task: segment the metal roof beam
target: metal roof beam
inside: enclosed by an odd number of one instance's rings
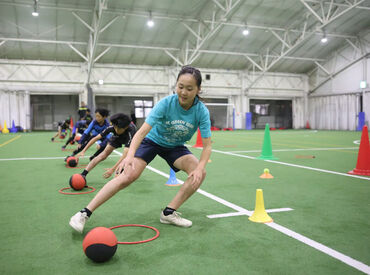
[[[328,81],[337,75],[353,65],[354,64],[360,61],[364,58],[366,58],[370,57],[370,53],[366,53],[361,56],[351,61],[347,64],[341,68],[339,69],[335,72],[331,74],[325,79],[317,85],[311,90],[309,91],[309,95],[313,93],[319,88],[323,85]]]
[[[92,32],[95,30],[87,23],[78,15],[74,12],[71,13],[86,27]]]
[[[104,55],[113,47],[108,47],[95,58],[93,63],[95,63]]]
[[[82,45],[86,46],[89,42],[75,41],[65,41],[61,40],[59,41],[55,40],[37,39],[16,38],[4,37],[0,37],[0,40],[11,41],[19,42],[40,43],[54,44],[75,45]],[[103,43],[99,43],[96,45],[106,47],[128,48],[144,49],[159,50],[163,50],[178,51],[181,50],[177,48],[159,47],[153,46],[131,45],[125,44]]]
[[[108,0],[96,0],[95,5],[95,9],[93,15],[92,28],[90,32],[88,45],[87,50],[87,55],[88,59],[87,64],[87,78],[85,83],[89,85],[90,81],[93,66],[95,59],[95,55],[96,49],[98,45],[98,41],[100,33],[100,29],[102,20],[102,15],[103,11],[106,7],[106,5]],[[110,26],[117,18],[112,19],[104,28],[104,30]],[[109,47],[102,53],[105,54],[108,50],[109,52]],[[101,54],[100,54],[98,59],[103,55]]]
[[[65,3],[58,3],[58,6],[51,4],[38,2],[38,7],[41,9],[46,9],[70,11],[76,11],[81,12],[92,13],[94,10],[88,7],[82,7],[79,3],[79,7],[68,5],[63,4]],[[29,1],[25,2],[13,2],[4,0],[0,2],[0,5],[16,6],[33,8],[33,4]],[[128,14],[127,10],[117,9],[106,9],[105,13],[116,14]],[[147,17],[147,11],[130,11],[130,13],[135,14],[139,14],[141,15],[146,14],[145,16]],[[344,7],[348,7],[350,4],[340,3],[333,3],[333,6]],[[356,9],[370,10],[370,7],[366,6],[357,6]],[[304,0],[308,2],[320,4],[321,0]],[[178,19],[183,15],[174,15],[173,17],[167,16],[172,19]],[[326,1],[322,3],[325,5],[330,5],[330,2]]]
[[[222,26],[222,22],[227,21],[227,19],[240,3],[242,1],[240,0],[236,0],[233,4],[232,2],[234,1],[230,0],[226,2],[226,6],[224,10],[224,14],[222,14],[220,19],[218,23],[212,22],[211,24],[211,28],[209,32],[205,35],[204,35],[202,39],[197,41],[198,42],[196,47],[192,53],[189,59],[188,64],[192,64],[199,56],[199,50],[202,48],[206,41],[210,39]],[[215,11],[212,16],[215,17]]]
[[[247,90],[249,89],[267,72],[285,56],[292,51],[302,44],[305,41],[315,33],[312,33],[312,32],[305,36],[305,32],[303,32],[301,36],[296,39],[295,44],[287,48],[287,50],[282,53],[279,57],[271,61],[270,65],[266,65],[266,69],[262,71],[262,73],[253,81],[249,85],[246,89]],[[329,24],[336,20],[338,18],[354,8],[355,7],[365,1],[366,0],[359,0],[358,2],[348,7],[344,10],[337,14],[333,16],[326,22],[318,26],[317,25],[317,29],[323,29]],[[305,0],[301,0],[302,3]]]
[[[0,37],[0,40],[4,40],[0,44],[1,47],[6,41],[27,42],[31,43],[62,44],[66,45],[70,47],[79,54],[83,55],[84,57],[81,56],[85,61],[87,57],[85,56],[79,51],[75,48],[70,46],[77,45],[82,45],[86,46],[88,44],[87,42],[71,41],[60,41],[50,40],[32,39],[12,38],[8,38]],[[96,44],[101,47],[114,48],[122,48],[143,49],[150,50],[173,51],[180,51],[180,49],[176,48],[157,47],[153,46],[131,45],[123,44],[101,43]],[[235,52],[224,51],[206,50],[199,50],[199,53],[218,54],[240,56],[259,57],[260,55],[255,53]],[[316,61],[321,62],[326,60],[324,59],[304,57],[286,56],[282,56],[283,59],[299,60],[312,61]],[[277,58],[280,56],[268,54],[268,58]],[[189,50],[189,52],[193,52],[195,50]],[[108,49],[104,50],[108,52]]]
[[[348,39],[344,39],[349,43],[347,44],[351,44],[349,45],[353,47],[351,48],[353,48],[355,52],[363,53],[361,49],[357,46],[350,40]]]
[[[198,39],[196,40],[200,40],[203,38],[191,28],[186,24],[183,22],[182,23],[190,32],[191,33]]]
[[[45,4],[39,3],[39,9],[50,9],[74,12],[85,12],[92,13],[94,9],[81,8],[59,4],[55,6],[49,4]],[[199,23],[200,20],[192,18],[187,18],[182,15],[177,14],[169,15],[167,14],[153,13],[156,19],[170,20],[193,23]],[[147,11],[131,11],[119,9],[105,9],[104,12],[105,13],[115,14],[119,16],[134,16],[143,17],[147,18]],[[285,29],[274,26],[253,24],[248,23],[248,28],[253,29],[271,30],[280,31],[285,31]],[[245,26],[245,22],[225,22],[215,21],[211,19],[204,19],[203,22],[209,24],[221,23],[222,25],[226,25],[238,27],[242,27]],[[20,6],[25,7],[33,8],[33,4],[25,3],[18,3],[2,1],[1,0],[0,5]],[[342,34],[328,33],[327,32],[327,36],[349,38],[354,38],[354,36]],[[333,2],[331,6],[338,7],[350,7],[350,4],[337,3]],[[370,10],[370,7],[357,5],[353,8],[357,9]],[[307,3],[314,3],[318,4],[322,1],[314,0],[303,0]],[[301,30],[291,29],[290,32],[301,32]],[[332,2],[324,2],[323,5],[330,5]],[[317,34],[321,34],[320,32],[314,31]]]
[[[322,24],[324,23],[323,19],[311,8],[312,7],[308,5],[305,1],[306,0],[300,0],[303,5],[319,20]]]
[[[363,2],[366,0],[358,0],[360,1],[354,0],[354,3],[347,1],[348,5],[343,5],[337,7],[340,7],[345,9],[340,12],[339,13],[339,9],[335,9],[333,13],[332,12],[332,6],[333,6],[335,2],[333,0],[329,3],[329,7],[327,11],[326,10],[322,1],[319,2],[322,15],[321,16],[308,4],[309,0],[300,0],[301,3],[319,20],[321,24],[326,25],[349,11],[354,8],[358,6]],[[317,5],[317,2],[313,3]]]
[[[105,26],[100,29],[99,33],[102,33],[103,32],[112,24],[119,18],[123,17],[121,16],[117,16],[115,17],[105,25]]]
[[[243,56],[249,61],[260,70],[263,71],[263,68],[256,62],[251,58],[249,56],[245,55]]]
[[[169,56],[177,63],[181,66],[185,65],[184,64],[172,54],[167,50],[164,50],[165,53]]]
[[[88,61],[88,58],[78,50],[71,44],[66,44],[74,51],[86,61]]]
[[[336,3],[332,1],[329,2],[327,1],[322,2],[321,0],[304,0],[307,2],[318,4],[323,3],[323,5],[330,5],[338,7],[347,7],[347,8],[351,6],[351,4],[340,3]],[[359,9],[370,10],[370,7],[366,6],[357,6],[354,8]]]
[[[332,74],[324,67],[319,63],[315,61],[314,63],[323,71],[329,76]]]

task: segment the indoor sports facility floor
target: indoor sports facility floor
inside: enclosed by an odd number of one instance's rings
[[[123,148],[100,164],[87,176],[87,184],[97,189],[94,193],[82,195],[63,195],[57,191],[69,185],[68,181],[70,176],[83,170],[65,167],[64,158],[69,152],[61,151],[62,142],[51,142],[52,132],[0,134],[0,213],[1,240],[0,274],[228,274],[357,274],[370,273],[370,177],[350,175],[346,173],[356,167],[361,132],[300,130],[279,130],[270,132],[273,154],[279,160],[269,161],[256,159],[260,154],[264,138],[264,130],[212,132],[213,152],[207,168],[207,177],[200,190],[178,210],[186,217],[193,221],[193,226],[187,229],[159,223],[159,214],[180,188],[166,185],[169,167],[160,157],[156,158],[137,181],[96,210],[86,225],[84,235],[73,232],[68,223],[71,216],[86,205],[108,180],[101,178],[105,168],[113,166]],[[117,252],[110,261],[100,264],[92,262],[83,254],[82,243],[85,233],[98,226],[110,227],[124,224],[142,224],[156,227],[160,232],[159,238],[148,243],[131,245],[118,245]],[[275,222],[263,224],[251,222],[247,217],[254,211],[257,189],[263,189],[264,206]],[[121,228],[113,230],[119,241],[136,241],[151,238],[154,231],[143,228]],[[265,168],[269,169],[274,179],[259,179]],[[182,171],[176,175],[179,180],[187,179]],[[199,157],[201,149],[191,148],[192,152]],[[88,158],[82,158],[79,165],[87,164]],[[188,144],[194,145],[196,135]],[[94,152],[92,147],[86,156]]]

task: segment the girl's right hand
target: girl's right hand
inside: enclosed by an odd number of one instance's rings
[[[121,161],[115,170],[115,177],[116,177],[121,174],[124,169],[124,165],[123,161]]]
[[[130,166],[133,170],[135,169],[134,164],[134,157],[127,157],[120,163],[123,164],[123,169],[130,169]]]

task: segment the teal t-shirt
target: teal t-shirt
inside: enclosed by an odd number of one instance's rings
[[[207,138],[211,136],[209,111],[203,103],[196,98],[195,103],[189,110],[185,110],[180,106],[177,93],[166,97],[159,101],[154,107],[145,121],[147,123],[152,127],[151,131],[148,133],[147,138],[164,147],[173,147],[183,145],[186,141],[190,140],[199,127],[202,138]]]

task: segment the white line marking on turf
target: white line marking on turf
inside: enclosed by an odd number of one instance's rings
[[[284,234],[293,238],[314,248],[328,255],[341,261],[346,264],[355,268],[365,273],[370,274],[370,266],[369,266],[348,256],[330,248],[322,244],[308,238],[276,223],[273,222],[264,224]],[[197,192],[205,196],[239,212],[245,213],[245,215],[251,216],[253,212],[236,205],[212,194],[198,188]],[[148,165],[147,164],[146,168],[154,172],[167,178],[169,178],[169,175]],[[115,150],[113,151],[119,155],[123,154]],[[183,184],[184,182],[178,179],[176,180]]]
[[[322,244],[308,238],[287,228],[273,222],[264,224],[284,234],[293,238],[314,248],[328,255],[341,261],[346,264],[351,266],[363,272],[370,274],[370,266],[369,266],[348,256],[330,248]],[[239,212],[242,212],[249,216],[251,216],[253,212],[236,205],[198,188],[197,192],[220,203],[233,209]],[[147,168],[152,171],[161,175],[169,179],[169,175],[148,165]],[[179,182],[182,183],[184,182],[178,179]]]
[[[61,159],[65,159],[65,157],[40,157],[38,158],[12,158],[4,159],[0,159],[0,161],[13,161],[30,160],[44,160]],[[85,157],[81,157],[84,158],[89,158],[89,156],[83,156]],[[116,157],[114,156],[108,156],[111,157]]]
[[[305,166],[288,163],[272,160],[263,160],[265,161],[273,163],[281,164],[283,165],[295,167],[305,169],[322,172],[332,174],[350,177],[368,180],[370,180],[370,178],[362,176],[353,175],[344,173],[337,172],[323,169],[316,168]],[[216,150],[212,149],[212,152],[215,152],[228,155],[234,156],[251,159],[256,159],[258,158],[254,157],[227,152]]]
[[[266,212],[269,213],[282,212],[295,210],[291,208],[277,208],[275,209],[266,209]]]
[[[278,231],[304,243],[312,247],[345,263],[367,274],[370,274],[370,266],[367,265],[348,256],[328,247],[322,244],[308,238],[287,228],[273,222],[264,224]]]
[[[344,148],[313,148],[295,149],[274,149],[273,152],[282,152],[299,151],[317,151],[324,150],[322,151],[333,150],[350,150],[357,149],[360,147],[348,147]],[[257,152],[261,152],[261,150],[251,150],[247,151],[230,151],[228,152],[237,153],[248,153]]]
[[[249,215],[245,212],[229,212],[231,213],[217,214],[211,215],[207,215],[208,218],[217,218],[230,217],[234,216]],[[279,208],[277,209],[266,209],[267,214],[268,213],[283,212],[287,211],[291,211],[294,209],[288,208]]]

